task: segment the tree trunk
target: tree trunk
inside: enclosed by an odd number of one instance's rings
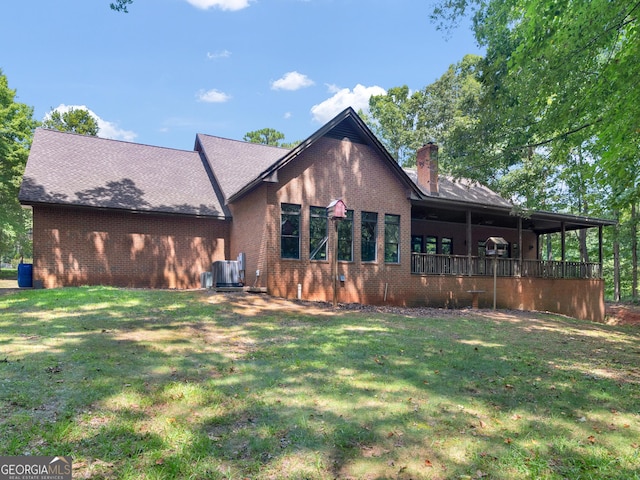
[[[614,301],[618,302],[621,300],[620,283],[620,260],[619,227],[617,222],[614,228],[613,250],[614,260]],[[619,223],[619,212],[616,212],[616,217]]]
[[[631,206],[631,243],[632,265],[632,297],[634,301],[638,299],[638,260],[637,249],[638,245],[637,236],[637,227],[638,221],[636,203],[634,200]]]
[[[588,204],[586,198],[586,193],[587,187],[582,175],[583,169],[583,154],[582,149],[579,145],[578,150],[578,157],[579,167],[578,172],[580,181],[579,184],[582,188],[578,189],[578,210],[583,216],[588,216]],[[578,234],[580,257],[582,262],[587,263],[589,262],[589,254],[587,244],[587,237],[588,229],[579,229]]]

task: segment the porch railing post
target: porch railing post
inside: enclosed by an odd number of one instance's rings
[[[472,238],[471,215],[471,211],[467,209],[466,216],[466,221],[467,251],[468,275],[471,276],[473,275],[472,252]]]
[[[518,254],[516,272],[516,276],[520,277],[522,273],[523,250],[522,245],[523,236],[522,227],[522,217],[518,215]]]

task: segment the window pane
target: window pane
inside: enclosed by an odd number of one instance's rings
[[[447,255],[452,255],[453,253],[453,239],[451,238],[443,237],[441,240],[441,246],[442,252],[440,253]]]
[[[415,253],[423,253],[423,241],[422,236],[418,235],[413,235],[412,238],[412,252]]]
[[[300,236],[300,205],[286,204],[281,204],[281,258],[287,258],[300,259],[300,248],[299,244]]]
[[[361,239],[361,261],[376,261],[377,230],[377,213],[373,212],[362,212]]]
[[[347,210],[347,214],[346,218],[338,222],[338,261],[353,261],[353,210]]]
[[[310,260],[327,260],[327,227],[328,221],[326,208],[322,207],[310,207]]]
[[[436,254],[437,252],[437,237],[433,236],[426,236],[425,239],[425,253],[432,254]]]
[[[385,262],[394,263],[398,263],[400,259],[399,258],[400,224],[400,215],[393,215],[385,214]]]

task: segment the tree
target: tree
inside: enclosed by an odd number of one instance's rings
[[[97,121],[88,110],[80,108],[78,109],[72,108],[62,113],[58,110],[52,109],[46,117],[42,125],[44,128],[53,129],[64,132],[69,132],[92,136],[97,136],[99,129]]]
[[[466,138],[468,128],[477,122],[480,91],[480,83],[477,77],[477,66],[482,58],[476,55],[466,55],[461,62],[451,66],[438,80],[418,91],[412,93],[406,85],[389,89],[385,95],[373,96],[369,100],[370,115],[363,118],[389,151],[401,164],[409,166],[415,165],[415,153],[418,148],[430,141],[438,143],[440,147],[439,154],[442,167],[449,170],[456,170],[456,166],[462,167],[466,164],[458,162],[460,138]]]
[[[285,138],[284,134],[274,129],[270,128],[263,128],[263,129],[246,133],[243,138],[243,140],[248,142],[267,145],[274,146],[283,146],[281,141]]]
[[[128,13],[128,9],[127,6],[132,4],[134,0],[118,0],[115,2],[110,3],[110,8],[115,11],[121,12]]]
[[[499,146],[503,154],[511,156],[528,148],[547,147],[552,148],[565,144],[576,147],[587,137],[595,140],[594,147],[599,149],[603,159],[637,158],[640,145],[640,131],[637,120],[640,116],[640,64],[637,59],[640,42],[638,19],[640,2],[596,0],[587,2],[563,0],[442,0],[434,11],[433,17],[445,24],[470,12],[474,13],[474,30],[478,42],[486,47],[487,52],[482,69],[482,79],[486,94],[484,106],[494,121],[494,142],[487,146],[487,151]]]
[[[7,79],[0,69],[0,206],[0,252],[3,257],[14,254],[16,248],[22,251],[28,247],[30,242],[27,235],[30,223],[30,213],[21,207],[18,200],[18,193],[34,131],[38,124],[33,118],[33,108],[15,101],[16,91],[9,88]]]
[[[372,130],[385,146],[391,155],[402,165],[415,165],[415,153],[421,144],[418,140],[419,134],[417,130],[418,124],[418,108],[422,102],[420,91],[411,93],[408,86],[405,85],[388,89],[387,94],[371,96],[369,100],[369,108],[370,116],[365,119],[369,121],[369,125]]]

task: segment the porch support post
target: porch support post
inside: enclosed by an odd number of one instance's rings
[[[561,250],[562,272],[562,278],[565,278],[565,274],[566,250],[565,239],[566,241],[566,226],[564,221],[562,222],[561,223]]]
[[[521,276],[522,269],[523,255],[523,250],[522,239],[523,241],[522,232],[522,217],[518,215],[518,246],[519,244],[517,263],[517,277]]]
[[[466,238],[467,248],[467,260],[468,266],[467,264],[468,275],[472,277],[472,265],[473,267],[472,258],[472,238],[471,215],[471,211],[467,209],[466,214],[466,234],[467,240]]]
[[[603,278],[603,227],[601,224],[598,229],[599,249],[599,278]]]

